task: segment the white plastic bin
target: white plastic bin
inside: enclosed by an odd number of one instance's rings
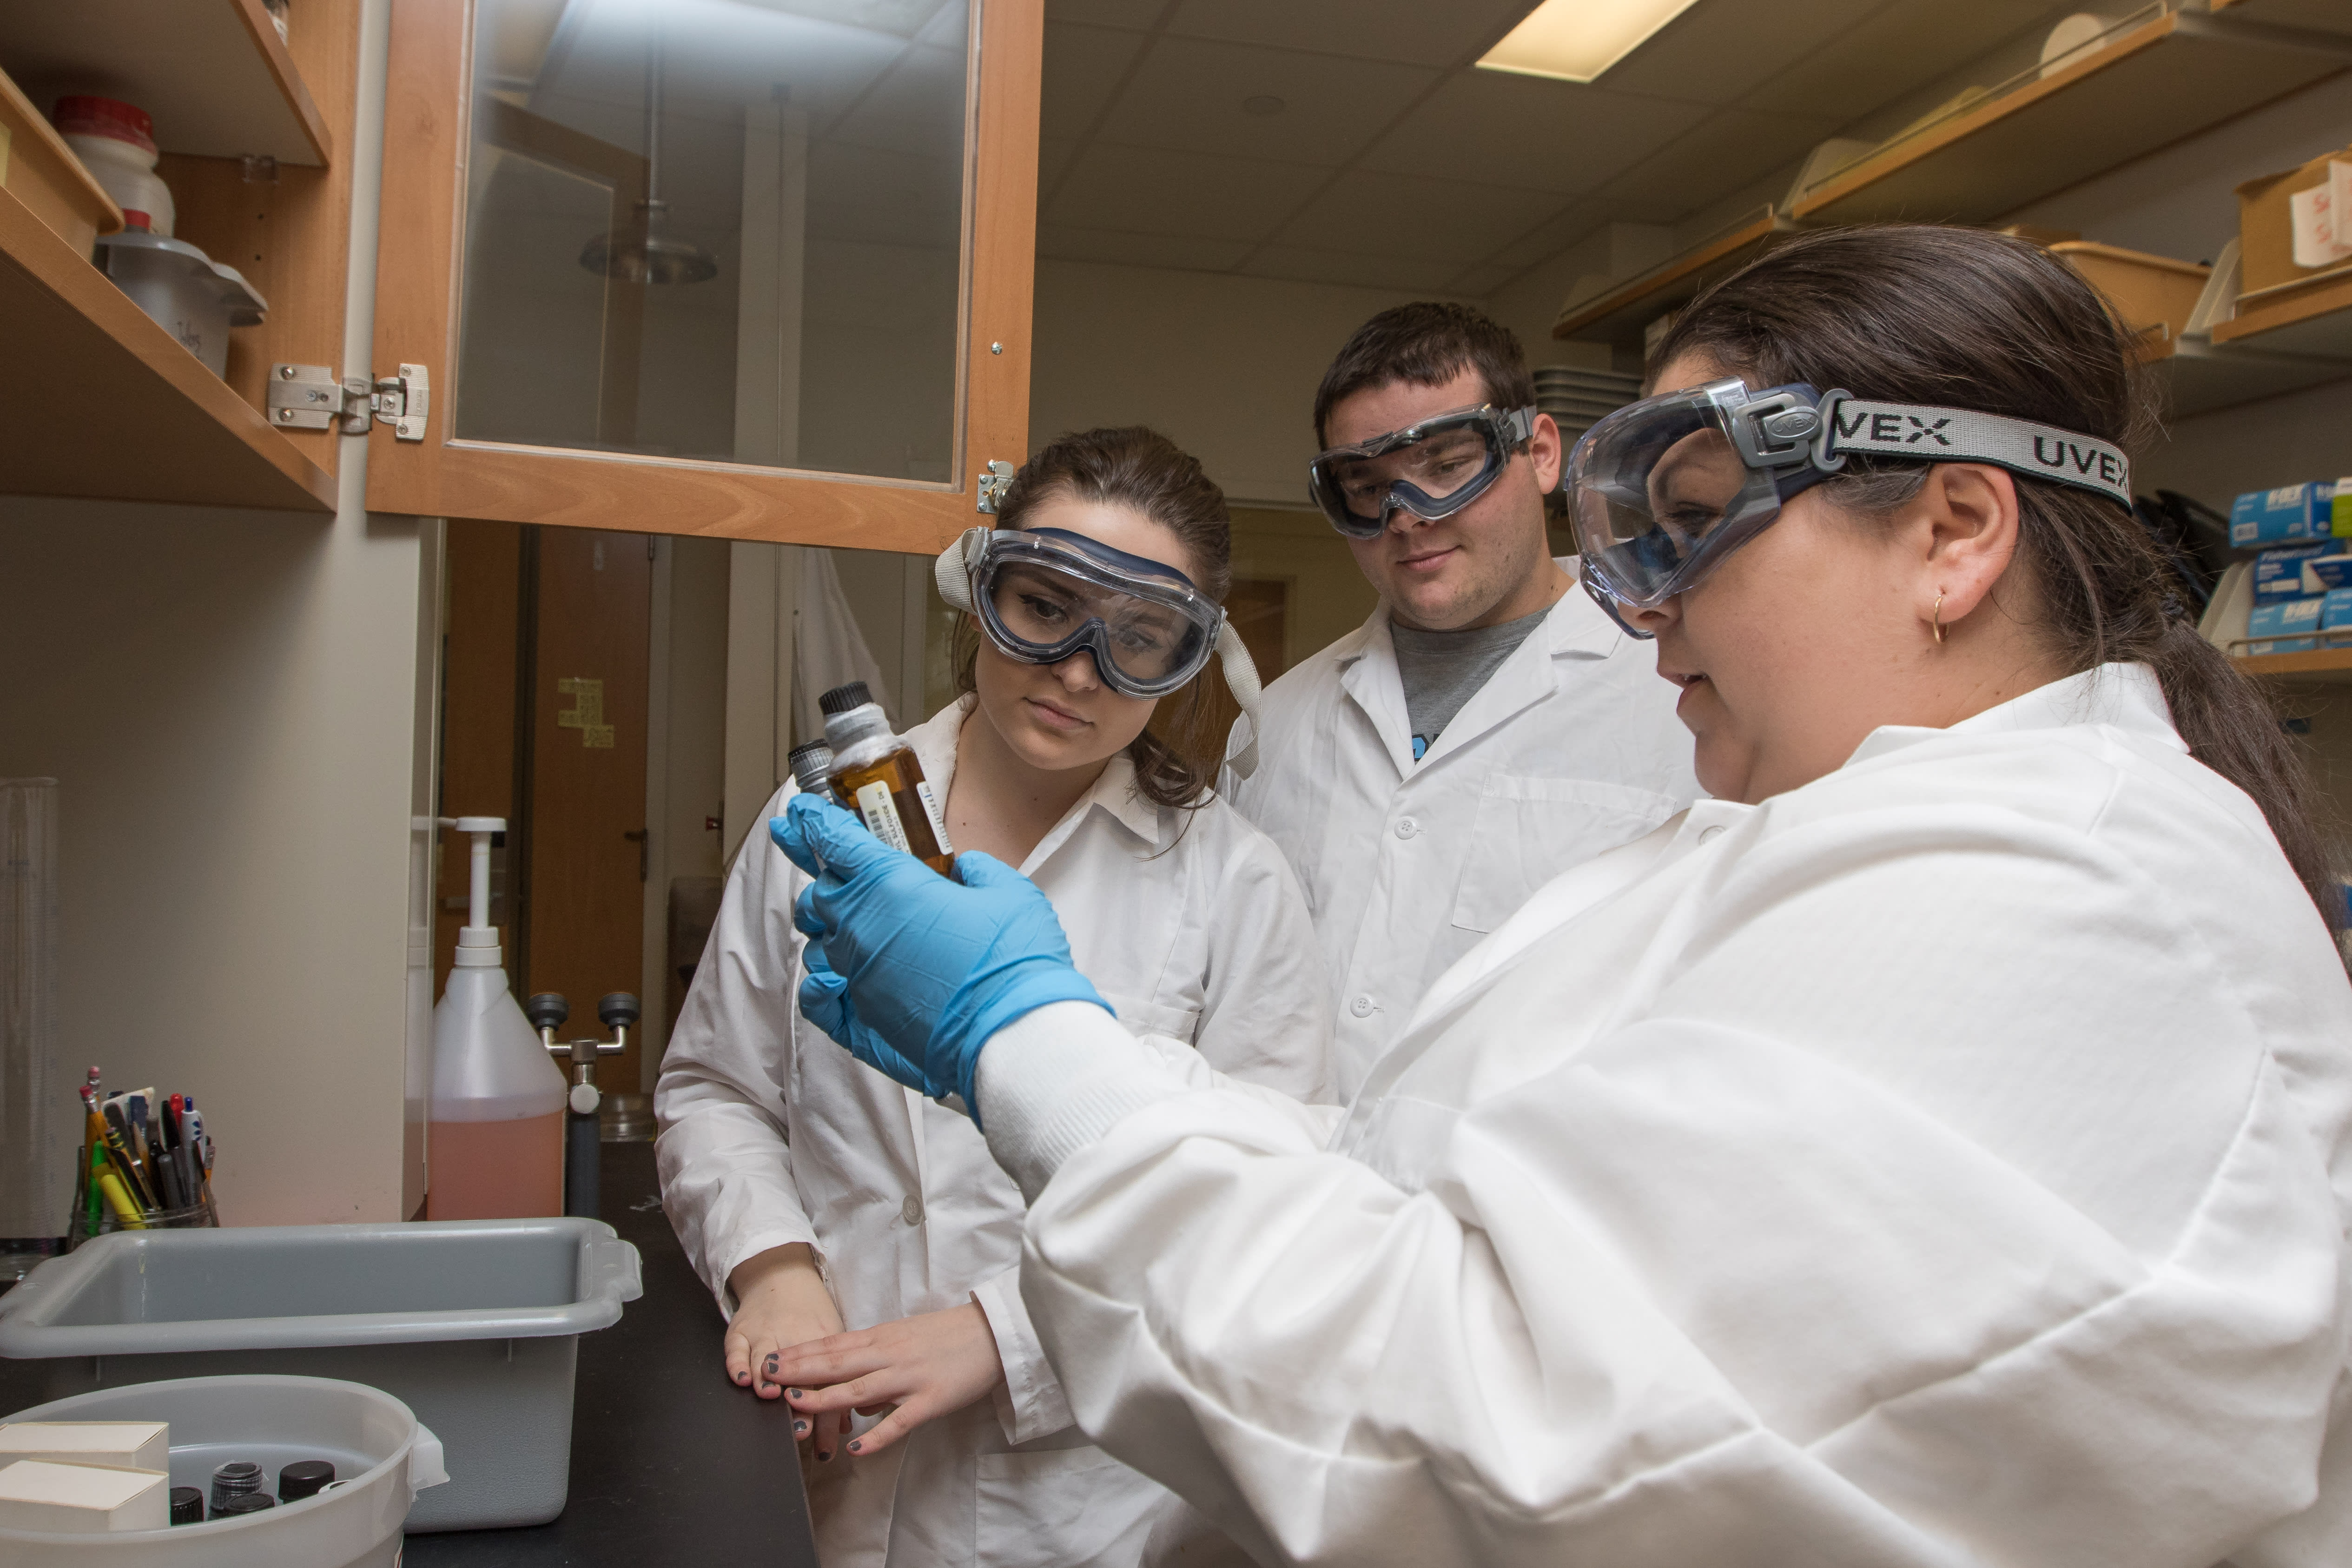
[[[171,1484],[207,1489],[213,1468],[230,1459],[258,1460],[268,1476],[294,1459],[322,1458],[336,1465],[336,1489],[258,1513],[169,1528],[104,1534],[36,1532],[0,1528],[0,1559],[16,1568],[395,1568],[413,1498],[442,1480],[440,1445],[400,1400],[357,1384],[313,1378],[249,1375],[184,1379],[106,1389],[15,1413],[13,1419],[52,1421],[158,1420],[171,1424]]]
[[[641,1292],[637,1251],[597,1220],[549,1218],[111,1233],[44,1265],[0,1300],[0,1357],[96,1359],[72,1370],[102,1386],[218,1373],[276,1373],[341,1379],[370,1385],[399,1398],[442,1439],[452,1481],[420,1497],[406,1526],[412,1532],[544,1523],[562,1512],[567,1492],[577,1336],[610,1326]]]

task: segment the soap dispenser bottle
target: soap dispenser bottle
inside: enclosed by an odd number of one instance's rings
[[[435,1053],[427,1154],[427,1220],[561,1215],[566,1080],[512,996],[504,969],[499,933],[488,919],[490,838],[506,828],[499,817],[459,817],[447,825],[472,836],[468,921],[460,932],[454,967],[434,1016]]]

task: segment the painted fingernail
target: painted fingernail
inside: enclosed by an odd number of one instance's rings
[[[793,1431],[796,1436],[805,1436],[809,1429],[807,1422],[803,1420],[795,1420],[793,1424]]]
[[[789,1388],[785,1391],[790,1398],[799,1400],[806,1397],[804,1391],[798,1388]]]
[[[846,1447],[852,1452],[862,1452],[862,1439],[850,1441]]]
[[[819,1462],[828,1462],[833,1456],[829,1451],[818,1452],[816,1457]]]
[[[739,1384],[747,1384],[751,1382],[751,1376],[749,1373],[737,1373],[737,1380]]]
[[[764,1370],[772,1375],[777,1371],[779,1357],[775,1354],[772,1353],[765,1358]]]

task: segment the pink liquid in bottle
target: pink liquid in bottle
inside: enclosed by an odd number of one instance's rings
[[[495,1121],[432,1121],[428,1138],[429,1180],[425,1215],[429,1220],[557,1216],[562,1214],[563,1110],[555,1113]]]

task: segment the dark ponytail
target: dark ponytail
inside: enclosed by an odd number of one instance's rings
[[[1028,514],[1042,502],[1061,496],[1130,508],[1174,533],[1192,562],[1195,586],[1222,605],[1231,583],[1231,522],[1223,493],[1192,456],[1149,427],[1129,426],[1063,435],[1041,450],[1018,470],[998,503],[997,528],[1026,528]],[[1202,683],[1223,679],[1220,662],[1213,659],[1197,678],[1162,701],[1151,725],[1127,747],[1142,795],[1158,805],[1190,810],[1206,804],[1223,735],[1204,732],[1211,713]],[[975,691],[979,634],[971,616],[959,618],[950,649],[954,678],[959,692]]]
[[[1713,287],[1680,315],[1655,352],[1654,364],[1695,353],[1759,386],[1800,382],[1846,388],[1864,398],[1936,405],[2004,415],[2090,434],[2136,451],[2153,431],[2152,399],[2119,320],[2081,276],[2032,244],[1979,230],[1925,226],[1874,226],[1802,235]],[[2284,854],[2332,928],[2343,922],[2328,844],[2319,826],[2318,791],[2266,693],[2198,633],[2168,559],[2143,524],[2119,503],[2086,491],[2020,476],[2020,563],[2028,573],[2042,612],[2043,645],[2074,673],[2120,661],[2151,666],[2190,754],[2246,793],[2260,806]],[[1848,512],[1884,516],[1918,492],[1925,464],[1852,458],[1847,474],[1821,487]]]

